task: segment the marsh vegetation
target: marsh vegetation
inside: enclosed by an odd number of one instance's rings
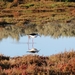
[[[43,75],[41,74],[46,75],[75,75],[75,51],[73,50],[69,52],[67,52],[61,53],[49,56],[45,56],[33,55],[27,55],[20,57],[21,56],[10,58],[12,57],[9,57],[1,55],[0,58],[0,74],[3,75]]]
[[[11,4],[15,1],[20,1],[19,0],[15,0],[12,2],[8,2],[7,0],[5,5],[3,1],[1,2],[0,0],[0,11],[1,9],[0,14],[0,24],[9,23],[14,23],[14,24],[19,26],[20,24],[20,26],[26,23],[28,23],[28,21],[34,23],[38,24],[36,25],[41,25],[43,23],[51,22],[53,21],[58,22],[56,21],[63,22],[67,23],[72,21],[75,17],[75,3],[73,2],[58,2],[60,1],[55,2],[50,0],[44,1],[40,0],[42,1],[36,0],[38,1],[34,0],[36,1],[32,0],[34,1],[30,0],[29,2],[27,1],[26,3],[26,0],[25,1],[24,3],[21,3],[16,6],[15,6]]]
[[[35,32],[40,34],[42,37],[42,35],[46,36],[50,36],[54,38],[58,38],[62,36],[63,37],[74,37],[75,35],[75,24],[73,23],[61,23],[49,22],[51,23],[47,22],[49,23],[44,23],[43,25],[39,25],[33,24],[30,23],[21,27],[22,26],[9,25],[4,28],[1,28],[0,31],[0,40],[4,39],[2,38],[6,38],[10,37],[14,39],[19,40],[20,37],[25,36],[28,34]]]
[[[0,41],[2,41],[4,37],[5,38],[12,37],[14,40],[14,37],[17,41],[21,38],[19,37],[25,36],[30,33],[36,32],[40,34],[41,35],[54,37],[52,38],[58,38],[62,36],[62,37],[66,36],[67,37],[75,37],[75,4],[74,0],[0,0]],[[73,50],[69,52],[67,52],[61,53],[49,56],[30,55],[21,56],[21,57],[19,56],[11,58],[10,56],[5,56],[1,54],[0,57],[0,75],[75,75],[75,51]]]

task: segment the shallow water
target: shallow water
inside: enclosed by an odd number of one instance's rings
[[[75,50],[75,25],[74,23],[70,23],[66,24],[67,23],[62,23],[50,22],[52,23],[47,23],[43,25],[39,25],[31,24],[31,23],[27,25],[23,25],[25,26],[23,27],[20,26],[20,27],[13,25],[9,25],[4,28],[0,30],[0,53],[5,55],[8,56],[12,57],[15,56],[21,56],[29,54],[32,54],[27,52],[27,51],[32,49],[33,48],[37,48],[35,49],[39,50],[39,52],[35,54],[46,56],[49,56],[55,54],[66,51]],[[28,38],[28,34],[30,34],[31,33],[38,33],[41,35],[33,39],[32,38]]]
[[[55,38],[48,36],[44,36],[43,34],[40,38],[38,35],[38,37],[33,39],[33,43],[32,40],[32,38],[29,39],[28,36],[26,36],[20,37],[19,41],[17,41],[14,39],[13,39],[10,37],[7,38],[2,40],[0,43],[0,53],[5,55],[8,56],[12,57],[15,56],[21,56],[29,54],[32,54],[27,52],[29,49],[35,48],[39,50],[41,50],[37,53],[36,54],[45,56],[49,56],[54,54],[66,51],[69,51],[73,49],[75,50],[75,37],[60,37],[55,39]],[[29,44],[28,42],[29,40]]]

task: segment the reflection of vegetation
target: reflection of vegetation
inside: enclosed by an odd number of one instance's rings
[[[75,36],[75,25],[74,27],[75,24],[73,23],[62,23],[52,22],[48,23],[50,22],[46,23],[42,25],[37,25],[32,23],[31,25],[31,23],[27,24],[24,26],[23,27],[11,25],[12,26],[7,26],[1,30],[0,31],[0,39],[7,38],[8,36],[12,36],[11,37],[16,39],[19,40],[20,36],[26,35],[30,33],[36,32],[40,34],[41,35],[47,36],[51,36],[55,38],[57,38],[61,36],[67,36],[65,37],[70,36],[71,37]]]
[[[66,52],[54,55],[49,56],[45,57],[47,56],[32,55],[28,55],[20,57],[21,56],[17,57],[10,58],[7,60],[8,59],[3,60],[5,59],[0,59],[0,75],[75,75],[75,51],[69,51],[71,52]],[[0,56],[0,58],[2,57],[6,57],[4,56]]]

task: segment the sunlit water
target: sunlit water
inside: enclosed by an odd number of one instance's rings
[[[75,37],[61,37],[57,39],[55,39],[49,36],[43,36],[39,37],[39,35],[36,39],[35,37],[33,41],[34,43],[32,46],[32,39],[29,39],[29,43],[30,42],[28,46],[28,36],[23,36],[23,38],[22,36],[18,42],[10,37],[6,38],[8,39],[3,39],[0,43],[0,54],[4,54],[4,55],[12,57],[15,56],[21,56],[29,54],[32,54],[27,52],[29,48],[31,49],[33,47],[39,50],[41,50],[37,53],[36,54],[45,56],[49,56],[55,54],[66,51],[69,51],[73,49],[75,50]]]

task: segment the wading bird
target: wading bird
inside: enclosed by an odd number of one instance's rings
[[[37,36],[41,36],[37,33],[32,33],[27,35],[29,36],[27,37],[32,38],[32,42],[33,44],[33,39],[37,37]]]
[[[32,38],[36,38],[37,36],[41,36],[37,33],[30,33],[32,34],[27,34]]]
[[[39,50],[33,47],[33,43],[34,45],[33,40],[33,39],[37,37],[37,36],[41,36],[39,34],[35,33],[30,33],[32,34],[28,34],[28,51],[26,52],[33,53],[38,53],[39,51]],[[29,39],[32,38],[32,49],[29,48]]]

